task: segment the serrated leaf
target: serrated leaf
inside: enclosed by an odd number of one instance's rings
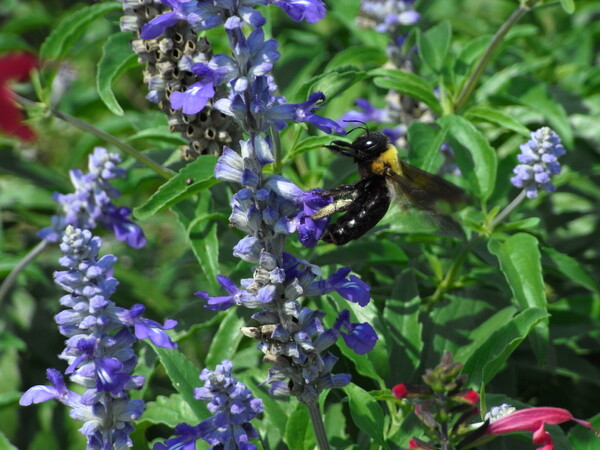
[[[547,312],[538,308],[529,308],[519,314],[495,332],[484,342],[477,349],[469,359],[465,362],[464,373],[468,374],[470,382],[477,386],[483,383],[488,384],[493,378],[502,368],[508,358],[536,325],[547,319],[548,315]]]
[[[130,33],[115,33],[108,38],[103,47],[102,55],[97,67],[97,89],[100,97],[110,111],[119,116],[123,115],[123,110],[116,99],[112,89],[113,80],[130,68],[137,66],[137,55],[130,49],[129,42],[131,38]]]
[[[58,25],[45,40],[40,49],[40,59],[51,60],[58,59],[66,55],[78,39],[86,30],[88,25],[109,12],[119,11],[123,8],[121,2],[102,2],[82,8],[79,8]]]
[[[424,62],[436,73],[441,73],[447,55],[450,48],[452,31],[449,21],[443,21],[424,32],[417,33],[417,42],[419,54]]]
[[[598,292],[598,283],[576,259],[568,255],[549,247],[545,247],[542,249],[544,254],[548,256],[557,269],[559,271],[568,279],[578,284],[587,288],[593,292]]]
[[[212,339],[210,348],[207,354],[205,361],[206,366],[212,368],[226,359],[231,360],[235,354],[243,336],[239,328],[245,325],[245,320],[237,315],[237,308],[229,308],[219,326],[219,328]]]
[[[195,365],[188,360],[186,356],[176,349],[166,349],[149,343],[158,356],[174,388],[181,394],[182,398],[189,406],[199,421],[205,419],[210,415],[202,402],[198,402],[194,397],[194,389],[201,386],[202,382],[199,379],[200,371]]]
[[[163,424],[172,428],[181,423],[187,423],[194,426],[198,420],[196,416],[182,396],[178,394],[173,394],[168,397],[159,395],[154,401],[147,402],[145,411],[140,419],[140,423],[147,422],[153,424]]]
[[[515,297],[518,306],[523,310],[533,307],[547,312],[547,304],[542,273],[541,256],[538,247],[538,240],[530,234],[519,233],[510,237],[502,243],[494,239],[489,241],[488,248],[498,259],[502,271]],[[539,361],[543,361],[547,350],[548,334],[548,321],[539,324],[536,328],[536,332],[532,337],[532,345]]]
[[[471,120],[484,121],[505,128],[505,129],[514,131],[526,137],[530,136],[530,130],[515,119],[509,115],[495,108],[484,106],[476,106],[471,108],[464,113],[465,118]]]
[[[433,93],[433,88],[426,82],[418,76],[411,73],[388,69],[376,69],[369,72],[369,75],[375,77],[373,81],[376,86],[387,89],[391,89],[409,96],[426,104],[437,114],[441,114],[442,111],[438,100]]]
[[[560,0],[561,5],[563,9],[566,13],[570,14],[574,13],[575,9],[575,4],[574,0]]]
[[[458,164],[464,176],[469,182],[475,192],[478,192],[479,196],[482,200],[486,200],[494,190],[497,170],[497,157],[495,152],[488,142],[484,135],[472,124],[462,117],[454,115],[449,115],[441,118],[439,122],[443,127],[447,127],[456,156]]]
[[[349,398],[349,403],[351,415],[355,424],[358,428],[366,433],[375,441],[385,449],[389,449],[384,437],[384,425],[385,421],[383,412],[379,404],[369,393],[351,382],[349,385],[343,388]]]
[[[285,443],[290,450],[307,450],[314,447],[314,433],[313,433],[307,408],[305,404],[298,403],[288,420],[284,436]]]
[[[415,121],[408,126],[408,139],[410,150],[410,163],[428,172],[436,172],[443,162],[443,156],[439,150],[446,139],[447,129],[434,129],[431,125]]]
[[[145,220],[161,210],[170,206],[200,191],[207,189],[218,182],[214,177],[214,170],[217,160],[216,156],[208,155],[203,155],[198,158],[181,169],[176,175],[160,186],[158,190],[143,204],[134,209],[134,216],[140,220]]]

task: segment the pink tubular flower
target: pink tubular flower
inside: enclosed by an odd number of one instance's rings
[[[540,446],[537,450],[553,450],[554,446],[551,436],[544,428],[545,424],[559,424],[571,420],[575,421],[591,430],[593,428],[590,422],[585,421],[574,418],[569,411],[561,408],[547,407],[535,407],[516,411],[492,422],[486,432],[486,434],[501,434],[522,431],[528,431],[533,432],[533,444]]]

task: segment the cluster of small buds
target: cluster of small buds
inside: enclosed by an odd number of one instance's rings
[[[233,121],[212,106],[213,101],[224,96],[226,89],[218,89],[213,98],[194,113],[171,107],[170,101],[190,88],[195,83],[196,78],[191,69],[194,64],[209,61],[212,56],[211,45],[205,37],[199,37],[188,21],[178,20],[160,35],[153,38],[139,38],[143,26],[155,18],[168,13],[180,3],[175,1],[145,0],[122,0],[124,14],[121,19],[121,30],[134,33],[136,37],[131,42],[131,47],[139,57],[140,62],[145,63],[144,78],[149,87],[148,99],[156,104],[167,116],[170,131],[179,133],[189,142],[181,147],[182,157],[187,160],[192,160],[203,154],[219,155],[224,145],[236,148],[241,135],[239,126]]]
[[[180,424],[174,429],[178,437],[154,445],[153,450],[161,450],[189,448],[195,448],[195,444],[198,439],[202,439],[209,443],[213,449],[228,448],[238,448],[246,450],[256,450],[256,446],[249,441],[258,439],[258,433],[250,421],[263,412],[262,400],[253,397],[251,391],[242,383],[232,376],[232,361],[224,360],[214,370],[204,369],[200,375],[200,379],[205,382],[203,387],[195,389],[194,399],[209,402],[207,408],[214,415],[195,426]]]
[[[426,434],[429,438],[430,443],[415,437],[411,442],[411,448],[433,449],[438,448],[436,444],[445,443],[447,448],[461,448],[468,443],[483,435],[487,427],[487,422],[474,430],[468,423],[478,412],[479,395],[473,390],[463,388],[467,380],[466,375],[460,373],[463,367],[463,363],[453,362],[451,353],[445,353],[439,365],[432,369],[428,369],[423,376],[424,385],[398,384],[392,390],[394,396],[401,399],[408,399],[414,406],[414,412],[425,426]]]
[[[40,231],[38,235],[43,239],[52,242],[60,242],[66,226],[84,229],[94,229],[98,226],[102,226],[114,233],[117,239],[125,242],[133,248],[142,248],[146,242],[142,229],[128,218],[132,210],[125,207],[118,207],[113,204],[113,199],[119,198],[120,192],[110,184],[109,179],[125,177],[125,169],[115,166],[121,162],[119,154],[109,153],[105,148],[97,147],[89,157],[88,164],[89,172],[85,173],[77,169],[70,170],[70,178],[75,189],[75,193],[65,194],[55,193],[53,197],[62,209],[62,215],[53,216],[51,226]]]
[[[129,434],[134,430],[131,422],[139,417],[145,408],[142,400],[130,400],[127,391],[141,389],[145,377],[131,375],[138,361],[132,346],[138,339],[148,338],[156,345],[166,348],[176,347],[164,330],[174,328],[176,322],[170,319],[163,325],[140,316],[145,308],[141,305],[135,305],[129,310],[117,306],[110,299],[116,288],[118,282],[112,275],[116,258],[112,255],[98,256],[101,245],[100,238],[92,236],[90,231],[67,226],[60,245],[63,255],[58,262],[67,270],[55,272],[55,282],[68,293],[59,300],[65,309],[54,317],[61,334],[67,338],[65,350],[58,356],[69,364],[65,372],[74,383],[84,386],[87,390],[81,395],[68,390],[61,373],[53,369],[48,369],[47,374],[52,386],[34,386],[24,393],[20,401],[21,406],[56,399],[70,407],[72,417],[84,423],[80,430],[88,439],[88,449],[122,449],[132,446]]]
[[[561,143],[560,137],[552,130],[547,127],[543,127],[531,133],[531,139],[520,146],[521,154],[518,155],[518,160],[521,164],[517,165],[514,170],[515,176],[511,178],[511,183],[516,187],[525,189],[528,198],[536,198],[538,195],[538,189],[541,188],[548,192],[553,192],[557,189],[551,182],[552,177],[560,173],[561,167],[558,158],[564,154],[565,150]]]

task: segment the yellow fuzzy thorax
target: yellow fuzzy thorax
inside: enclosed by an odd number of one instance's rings
[[[378,158],[371,163],[371,169],[373,173],[383,175],[386,168],[392,169],[390,170],[401,176],[401,169],[399,161],[396,147],[390,144],[385,151],[380,154]]]

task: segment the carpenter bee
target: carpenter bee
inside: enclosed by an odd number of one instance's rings
[[[366,132],[352,143],[336,140],[325,147],[332,151],[352,158],[357,165],[361,179],[353,184],[342,185],[324,192],[320,195],[333,197],[334,202],[310,216],[315,220],[330,216],[338,212],[346,212],[337,221],[328,225],[321,239],[326,242],[342,245],[358,238],[376,225],[385,215],[393,199],[397,197],[405,204],[423,210],[436,213],[434,206],[437,201],[444,201],[454,207],[466,201],[466,194],[462,189],[438,176],[412,166],[399,159],[396,147],[390,144],[388,137],[382,133],[369,131],[365,128]]]

